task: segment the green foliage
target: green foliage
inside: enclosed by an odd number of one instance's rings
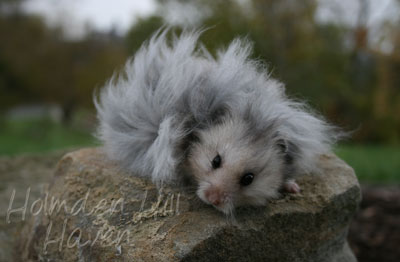
[[[132,56],[140,47],[144,41],[148,40],[152,33],[162,27],[164,22],[162,18],[158,16],[149,16],[151,17],[139,19],[131,28],[128,32],[125,37],[125,41],[129,52]]]
[[[95,138],[80,128],[66,127],[60,124],[55,123],[49,119],[31,119],[9,120],[2,119],[1,123],[0,134],[0,155],[14,155],[29,152],[43,152],[66,148],[74,147],[91,146],[96,144]]]
[[[92,96],[94,88],[103,84],[112,75],[113,71],[124,63],[127,55],[123,44],[118,38],[111,35],[98,35],[94,33],[79,41],[68,41],[63,38],[61,30],[57,29],[49,29],[39,17],[25,15],[18,13],[0,16],[0,38],[8,41],[0,41],[0,91],[6,95],[0,97],[0,110],[8,108],[16,104],[27,103],[53,103],[61,105],[66,114],[80,107],[92,107]]]
[[[376,145],[341,145],[336,151],[337,155],[346,161],[349,165],[353,167],[357,176],[361,182],[368,183],[400,183],[400,147]]]

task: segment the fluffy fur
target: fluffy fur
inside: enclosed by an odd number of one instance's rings
[[[110,157],[135,174],[150,178],[157,184],[180,182],[186,175],[198,184],[198,195],[204,201],[212,204],[215,197],[222,202],[213,205],[226,213],[232,212],[234,206],[246,204],[264,205],[267,199],[275,197],[284,184],[302,173],[316,172],[316,156],[330,151],[330,146],[336,138],[334,129],[322,119],[309,111],[305,105],[287,98],[282,84],[270,77],[261,63],[250,59],[251,45],[243,40],[234,40],[227,49],[219,51],[215,58],[197,43],[200,32],[186,32],[168,42],[165,30],[156,34],[136,53],[135,57],[127,62],[123,76],[113,77],[101,91],[99,98],[95,100],[99,122],[98,135]],[[240,179],[246,171],[254,173],[254,182],[247,186],[240,185]],[[216,155],[222,156],[221,168],[213,168],[211,163]]]

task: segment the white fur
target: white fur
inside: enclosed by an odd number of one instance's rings
[[[189,134],[201,128],[210,128],[213,124],[211,119],[220,108],[226,109],[236,115],[245,115],[248,111],[256,122],[256,127],[261,127],[272,121],[276,123],[275,130],[281,138],[291,142],[298,148],[296,166],[299,172],[313,172],[316,168],[315,162],[317,155],[328,152],[336,137],[332,127],[323,120],[310,112],[302,103],[295,102],[285,97],[283,85],[269,76],[262,64],[249,58],[251,46],[248,42],[238,39],[232,42],[227,49],[219,51],[215,59],[203,48],[198,48],[197,43],[200,32],[185,32],[179,37],[174,37],[169,45],[166,30],[154,35],[126,64],[122,77],[113,77],[101,91],[99,100],[95,99],[99,122],[98,136],[104,144],[109,157],[118,161],[126,168],[138,175],[149,177],[157,184],[173,182],[179,180],[179,167],[185,160],[188,148],[182,150],[180,146],[187,139]]]

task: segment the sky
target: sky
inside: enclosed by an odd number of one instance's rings
[[[347,24],[355,25],[357,21],[357,14],[360,7],[360,0],[318,0],[320,4],[320,8],[318,9],[317,18],[321,20],[334,21],[341,21]],[[369,26],[379,23],[386,17],[393,17],[397,16],[396,12],[399,12],[399,9],[397,8],[395,0],[366,0],[369,5],[369,13],[370,13],[368,21],[366,21]]]
[[[85,27],[89,26],[100,31],[108,31],[114,28],[120,33],[124,33],[134,23],[136,19],[150,14],[156,10],[156,5],[154,0],[27,0],[23,8],[28,12],[43,15],[46,19],[49,25],[62,25],[70,37],[78,37],[85,33]]]
[[[67,35],[73,38],[78,38],[84,35],[87,28],[93,28],[102,31],[107,31],[114,29],[121,34],[125,33],[138,17],[144,17],[153,13],[157,10],[156,0],[27,0],[24,5],[24,9],[29,12],[39,14],[44,16],[49,25],[62,25]],[[332,22],[344,23],[348,25],[355,26],[357,22],[357,16],[360,0],[318,0],[320,4],[317,12],[316,19],[323,22],[327,21]],[[400,11],[399,5],[393,0],[365,0],[369,2],[370,10],[369,18],[366,22],[370,29],[370,40],[374,43],[379,42],[381,38],[380,25],[385,19],[397,19]],[[383,46],[385,48],[391,48]]]

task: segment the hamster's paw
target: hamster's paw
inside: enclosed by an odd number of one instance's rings
[[[293,180],[289,180],[285,182],[284,183],[283,188],[285,192],[292,193],[300,193],[301,191],[301,190],[298,184]]]

